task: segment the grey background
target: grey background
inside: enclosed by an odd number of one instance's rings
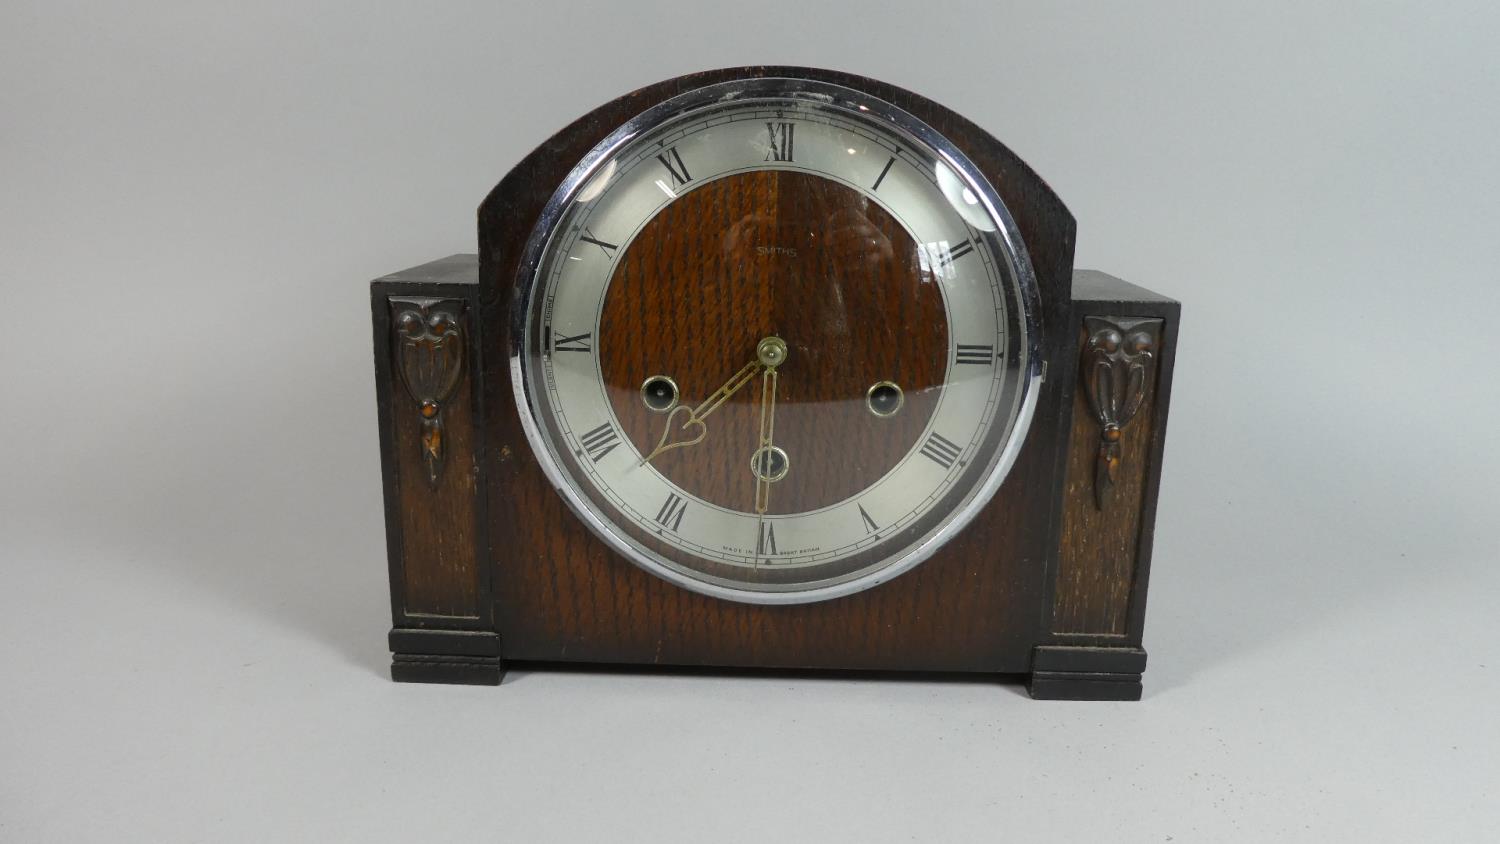
[[[1493,4],[849,4],[768,0],[726,6],[640,2],[619,5],[12,3],[0,9],[0,237],[4,314],[0,375],[0,527],[0,840],[555,840],[1494,841],[1497,828],[1497,538],[1496,342],[1500,102]],[[1152,657],[1142,704],[1043,704],[991,683],[513,673],[502,688],[397,686],[386,679],[387,599],[365,282],[386,272],[473,247],[473,212],[485,191],[534,144],[581,113],[640,84],[707,67],[766,62],[817,64],[875,76],[933,97],[995,132],[1053,184],[1079,219],[1078,265],[1117,273],[1185,301],[1146,642]]]

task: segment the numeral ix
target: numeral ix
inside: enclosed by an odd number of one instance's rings
[[[574,336],[562,335],[558,333],[555,338],[553,347],[554,352],[581,352],[588,353],[592,351],[590,343],[592,333],[586,333]]]

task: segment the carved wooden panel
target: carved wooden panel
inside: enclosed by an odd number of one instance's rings
[[[1127,317],[1088,317],[1080,337],[1080,382],[1075,392],[1062,503],[1058,577],[1054,602],[1053,631],[1062,634],[1126,635],[1128,626],[1131,594],[1134,583],[1155,414],[1155,372],[1162,320]]]
[[[458,299],[390,297],[389,411],[396,475],[394,512],[398,517],[405,614],[470,617],[478,616],[478,564],[475,539],[476,517],[475,428],[470,351],[465,301]]]

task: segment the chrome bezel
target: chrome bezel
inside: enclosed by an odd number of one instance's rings
[[[548,480],[590,530],[630,562],[685,589],[718,598],[746,603],[780,605],[830,600],[859,592],[899,576],[927,559],[964,529],[995,495],[1018,456],[1034,415],[1042,376],[1040,298],[1031,261],[1015,221],[991,185],[961,150],[919,118],[879,98],[839,85],[799,78],[773,77],[729,81],[689,91],[662,102],[624,123],[588,152],[561,183],[540,214],[524,248],[510,305],[510,365],[514,397],[523,429],[534,454]],[[1007,379],[1015,378],[1015,415],[1002,423],[1010,426],[981,480],[953,510],[916,541],[895,549],[883,565],[868,567],[855,576],[822,585],[815,582],[800,588],[759,589],[733,586],[692,576],[655,558],[595,509],[554,458],[543,435],[533,381],[525,363],[532,338],[530,299],[538,283],[538,273],[555,230],[577,193],[609,159],[639,136],[693,111],[717,104],[758,98],[804,100],[825,108],[836,108],[881,124],[922,144],[935,158],[946,164],[978,199],[998,229],[982,234],[1003,262],[1014,288],[1015,320],[1023,333],[1016,357],[1006,359]]]

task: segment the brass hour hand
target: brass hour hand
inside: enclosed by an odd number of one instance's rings
[[[761,365],[758,357],[744,366],[702,403],[692,409],[682,405],[673,409],[667,416],[665,428],[655,449],[641,460],[639,465],[643,465],[666,451],[693,445],[701,441],[708,434],[704,420],[735,393],[754,378]]]

